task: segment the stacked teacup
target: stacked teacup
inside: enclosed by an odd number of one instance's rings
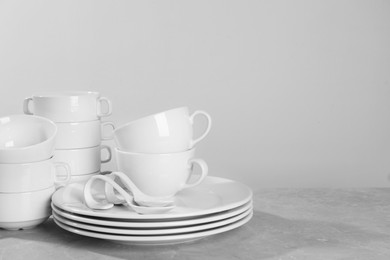
[[[49,119],[56,123],[58,130],[55,144],[54,159],[56,161],[66,162],[70,165],[72,174],[71,182],[83,182],[92,176],[100,173],[102,163],[110,162],[111,158],[111,150],[109,146],[102,144],[102,140],[112,139],[112,136],[103,136],[103,128],[108,126],[114,128],[113,122],[102,122],[100,118],[110,116],[112,109],[111,102],[106,98],[100,96],[100,93],[87,91],[68,91],[66,92],[45,92],[36,94],[24,100],[24,113],[38,115]],[[102,153],[106,158],[102,159]]]
[[[183,189],[195,186],[202,182],[208,173],[208,168],[205,161],[195,157],[195,145],[200,141],[209,133],[211,126],[211,118],[208,113],[198,110],[191,114],[187,107],[180,107],[141,118],[123,125],[114,130],[115,152],[117,170],[126,174],[133,183],[143,192],[148,195],[158,198],[171,198],[178,192]],[[198,138],[194,139],[194,118],[198,116],[203,116],[207,121],[207,125],[203,133]],[[200,168],[200,176],[192,178],[194,168]]]
[[[0,118],[0,228],[14,230],[31,228],[45,221],[51,214],[50,203],[51,197],[56,188],[67,183],[70,178],[70,171],[69,166],[65,163],[55,163],[53,159],[57,126],[51,121],[41,116],[23,115],[13,115]]]

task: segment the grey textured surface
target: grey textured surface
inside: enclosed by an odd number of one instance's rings
[[[383,188],[379,189],[281,189],[257,190],[254,194],[254,215],[250,222],[240,228],[221,234],[208,237],[191,243],[166,246],[133,246],[80,236],[63,230],[56,226],[52,219],[33,229],[21,231],[12,231],[0,230],[0,259],[57,259],[166,259],[350,259],[390,259],[390,189]]]

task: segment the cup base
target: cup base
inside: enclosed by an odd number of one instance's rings
[[[46,217],[33,220],[24,221],[12,222],[0,222],[0,228],[7,230],[13,231],[20,230],[26,230],[34,228],[39,225],[46,221],[49,217],[49,216]]]

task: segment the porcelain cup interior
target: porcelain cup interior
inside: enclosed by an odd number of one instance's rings
[[[0,163],[22,163],[40,161],[48,159],[53,156],[57,127],[54,122],[42,117],[31,115],[25,115],[11,115],[0,118]]]
[[[23,110],[25,114],[32,114],[42,116],[50,119],[56,122],[76,122],[96,120],[112,114],[112,106],[110,100],[104,97],[101,97],[99,92],[83,91],[64,91],[62,92],[46,92],[38,93],[25,99],[23,105]]]
[[[65,163],[59,162],[55,162],[51,159],[48,160],[29,163],[22,163],[6,164],[0,163],[0,193],[11,193],[37,191],[54,186],[58,187],[66,185],[70,181],[71,174],[69,166]]]
[[[58,122],[56,123],[58,130],[56,138],[56,143],[55,145],[56,149],[77,149],[93,147],[100,145],[103,140],[111,140],[113,137],[112,132],[115,128],[114,123],[109,121],[105,122],[101,122],[101,120],[91,120],[93,121],[73,122]],[[108,130],[105,128],[109,128]]]
[[[38,191],[15,193],[0,193],[0,228],[11,229],[17,229],[30,228],[44,222],[51,214],[51,206],[50,208],[51,197],[56,189],[54,186]]]
[[[193,187],[201,183],[208,173],[208,168],[206,162],[199,158],[195,158],[195,149],[191,149],[183,152],[162,154],[155,154],[135,153],[122,151],[117,148],[115,150],[117,169],[127,175],[141,191],[150,196],[168,198],[173,196],[181,190],[191,187]],[[195,165],[200,168],[200,173],[195,173]]]
[[[123,125],[114,130],[114,139],[117,147],[124,151],[146,153],[168,153],[184,151],[188,150],[194,147],[195,144],[200,141],[209,133],[211,126],[211,118],[209,114],[203,111],[198,110],[191,114],[189,112],[188,107],[180,107],[151,115],[138,119]],[[207,121],[207,125],[203,133],[198,137],[194,139],[194,118],[197,116],[201,116],[205,117]]]
[[[54,152],[54,161],[59,162],[64,162],[68,163],[71,169],[72,175],[82,175],[91,174],[100,171],[102,163],[107,163],[111,161],[112,155],[111,148],[107,145],[101,145],[93,147],[78,149],[56,149]]]

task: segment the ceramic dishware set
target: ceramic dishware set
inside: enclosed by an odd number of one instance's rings
[[[55,223],[64,230],[85,236],[139,245],[156,245],[188,242],[234,229],[247,223],[253,214],[251,189],[239,182],[209,175],[207,163],[196,155],[196,145],[207,136],[211,128],[211,117],[207,112],[198,110],[191,113],[187,107],[179,107],[140,118],[116,128],[112,122],[101,122],[101,118],[111,115],[111,102],[97,92],[76,91],[72,92],[48,92],[37,94],[25,99],[23,109],[25,114],[0,118],[0,228],[11,229],[24,229],[33,227],[43,222],[52,214]],[[101,173],[101,163],[111,160],[111,148],[100,142],[114,138],[114,152],[116,171]],[[201,134],[195,134],[194,127],[199,119],[205,123]],[[110,134],[103,135],[104,127],[110,127]],[[102,159],[102,149],[106,149],[107,159]]]
[[[25,229],[31,228],[45,221],[51,214],[50,203],[52,195],[58,187],[67,184],[70,178],[71,171],[68,164],[61,162],[54,162],[53,158],[57,126],[51,121],[43,117],[38,116],[16,115],[0,117],[0,228],[12,230]]]
[[[204,138],[211,129],[211,117],[205,111],[196,111],[190,115],[187,107],[180,107],[138,119],[114,129],[116,165],[118,172],[91,177],[85,184],[73,183],[57,191],[52,198],[53,217],[58,226],[68,231],[85,236],[140,245],[156,245],[188,242],[231,230],[247,223],[252,218],[252,192],[247,186],[231,180],[209,176],[206,161],[195,157],[195,144]],[[207,121],[204,133],[194,140],[193,118],[197,115],[203,115]],[[193,173],[197,167],[199,174]],[[96,184],[103,182],[103,187]]]
[[[69,91],[65,92],[44,92],[35,94],[29,97],[24,100],[23,109],[25,114],[41,116],[47,118],[55,123],[58,129],[55,143],[54,160],[59,161],[66,162],[70,165],[72,174],[71,182],[85,181],[90,177],[100,173],[101,167],[101,163],[105,163],[111,161],[111,148],[103,143],[102,145],[102,140],[107,140],[112,139],[112,135],[103,136],[103,131],[106,127],[115,128],[113,122],[102,122],[100,118],[110,116],[112,112],[112,105],[109,99],[101,96],[99,92],[81,91]],[[104,159],[102,159],[102,154],[106,155]]]

